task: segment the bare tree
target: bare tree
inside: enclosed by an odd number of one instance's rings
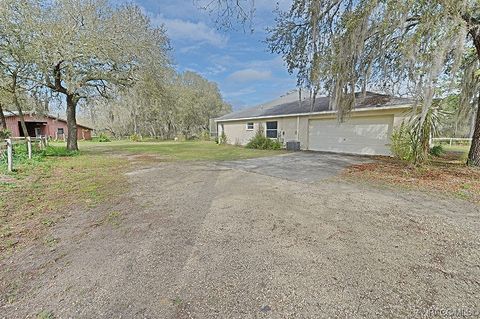
[[[230,29],[234,27],[235,23],[238,23],[244,27],[249,26],[250,30],[253,30],[253,18],[255,14],[255,0],[193,0],[197,7],[210,13],[215,17],[215,23],[219,26],[226,29]]]

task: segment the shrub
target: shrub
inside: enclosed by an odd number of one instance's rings
[[[281,149],[282,145],[278,140],[279,139],[271,139],[263,135],[263,133],[259,130],[251,140],[247,143],[246,147],[249,148],[257,149],[270,150],[277,150]]]
[[[226,144],[227,142],[227,137],[224,131],[223,130],[218,140],[218,144]]]
[[[98,135],[98,140],[96,141],[101,142],[111,142],[110,138],[104,133],[100,133],[99,137]]]
[[[14,144],[13,147],[13,152],[14,162],[17,163],[23,163],[29,160],[28,155],[27,148],[25,144]],[[7,158],[7,153],[6,151],[1,153],[0,162],[2,165],[7,163],[8,159]],[[32,155],[33,159],[35,159],[39,157],[43,157],[43,155],[41,154],[33,153]]]
[[[11,137],[11,131],[7,129],[0,129],[0,139],[6,139],[10,137]]]
[[[436,145],[431,148],[430,149],[430,153],[432,156],[439,157],[443,154],[444,154],[444,150],[442,145]]]
[[[130,136],[130,140],[134,142],[140,142],[142,140],[142,136],[138,134],[133,134]]]
[[[39,148],[38,144],[32,144],[32,157],[30,160],[28,157],[28,153],[26,144],[23,143],[19,144],[13,144],[13,153],[14,167],[22,166],[26,165],[31,166],[35,166],[40,163],[44,162],[46,157],[61,157],[74,156],[78,154],[78,151],[73,151],[67,150],[67,148],[63,146],[53,146],[49,145],[44,149]],[[0,171],[6,170],[7,160],[7,156],[6,152],[0,152]]]
[[[415,138],[411,132],[410,128],[402,123],[400,127],[395,129],[392,133],[391,140],[391,149],[392,153],[395,157],[405,161],[409,161],[410,162],[414,160],[415,154],[414,147],[415,149]]]
[[[186,138],[184,134],[177,134],[174,139],[175,141],[182,142],[186,141]]]
[[[200,140],[207,141],[211,140],[210,133],[209,131],[202,131],[200,135]]]
[[[78,151],[75,151],[69,150],[65,147],[61,146],[53,146],[49,145],[40,153],[44,156],[61,157],[66,157],[78,155]]]

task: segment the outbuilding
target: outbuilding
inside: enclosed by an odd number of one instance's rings
[[[219,136],[224,132],[228,144],[245,145],[259,130],[269,138],[277,138],[284,144],[289,141],[298,141],[302,150],[320,151],[368,155],[391,155],[390,148],[390,140],[394,127],[399,126],[407,116],[414,103],[413,99],[389,96],[384,94],[369,92],[363,94],[357,94],[356,103],[353,109],[341,123],[337,119],[337,112],[330,107],[330,98],[325,96],[316,97],[313,107],[310,98],[299,98],[299,93],[295,92],[282,97],[276,100],[250,108],[228,114],[216,119],[217,132]]]
[[[52,115],[44,115],[31,112],[25,112],[24,117],[29,137],[47,137],[58,140],[58,139],[62,140],[65,139],[68,133],[67,121],[65,119]],[[6,112],[4,115],[7,128],[11,131],[13,137],[23,137],[24,135],[21,125],[20,117],[17,112]],[[81,124],[77,124],[77,139],[91,140],[93,128]]]

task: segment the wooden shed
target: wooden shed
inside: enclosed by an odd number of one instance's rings
[[[59,117],[51,115],[43,115],[32,113],[25,113],[24,115],[25,123],[27,127],[28,135],[32,137],[36,137],[45,136],[54,139],[65,139],[68,133],[67,121]],[[23,131],[21,128],[21,122],[17,112],[8,112],[4,114],[7,127],[12,133],[12,137],[20,137],[24,136]],[[91,140],[93,128],[83,125],[77,123],[77,139]]]

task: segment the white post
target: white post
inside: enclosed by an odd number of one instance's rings
[[[32,159],[32,148],[31,137],[27,137],[27,144],[28,158],[31,159]]]
[[[13,171],[13,149],[12,140],[10,139],[6,139],[7,147],[7,155],[8,171],[11,172]]]

